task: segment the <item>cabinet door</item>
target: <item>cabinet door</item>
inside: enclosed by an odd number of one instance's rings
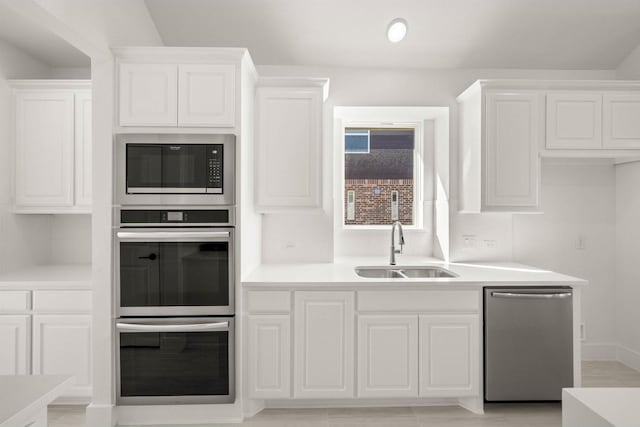
[[[290,329],[290,315],[250,315],[248,319],[249,325],[248,362],[248,380],[250,397],[257,398],[289,398],[291,393],[290,386],[291,364]]]
[[[235,123],[236,102],[236,90],[235,79],[236,69],[235,65],[203,65],[196,64],[192,65],[179,65],[178,110],[178,126],[187,126],[233,127]]]
[[[546,148],[551,149],[597,149],[602,148],[602,95],[598,93],[548,93],[547,101]]]
[[[420,372],[420,395],[424,397],[450,397],[473,396],[479,395],[480,371],[479,323],[477,315],[420,315],[420,336],[419,340],[420,354],[419,368]]]
[[[0,375],[25,375],[30,373],[28,356],[29,352],[29,315],[0,315]]]
[[[67,393],[66,397],[90,397],[92,392],[91,379],[92,358],[91,353],[91,315],[33,315],[33,374],[38,375],[57,374],[72,375],[76,378],[74,387]]]
[[[264,87],[257,90],[257,127],[256,131],[257,157],[256,161],[257,173],[256,187],[258,209],[262,211],[292,208],[321,208],[322,114],[322,89]]]
[[[357,363],[358,379],[358,397],[418,397],[418,317],[414,315],[358,315],[358,359]]]
[[[92,101],[91,92],[77,92],[75,95],[75,204],[84,207],[91,207],[92,179]]]
[[[74,107],[74,94],[68,91],[17,91],[15,97],[15,122],[16,166],[15,175],[16,179],[15,200],[17,206],[31,207],[40,206],[64,207],[73,205]]]
[[[337,398],[354,396],[354,380],[353,369],[354,347],[354,292],[316,292],[295,292],[294,335],[294,398]]]
[[[538,157],[540,132],[540,95],[535,93],[488,93],[486,97],[486,108],[485,175],[484,179],[485,193],[485,205],[490,208],[494,207],[499,209],[535,207],[538,205],[539,167],[540,162]]]
[[[611,148],[636,149],[640,148],[640,93],[612,94],[605,94],[603,98],[603,148]]]
[[[178,66],[174,64],[120,64],[119,83],[119,122],[121,126],[177,126],[177,98],[178,94],[177,81]]]

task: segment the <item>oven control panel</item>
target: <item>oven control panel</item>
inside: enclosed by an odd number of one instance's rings
[[[234,226],[233,210],[228,208],[220,209],[127,209],[120,209],[119,218],[121,227],[170,226]]]

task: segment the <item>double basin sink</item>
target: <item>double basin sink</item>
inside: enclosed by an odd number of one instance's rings
[[[456,277],[457,275],[445,269],[432,266],[374,266],[370,267],[356,267],[355,271],[358,276],[365,278],[407,279],[422,278],[449,278]]]

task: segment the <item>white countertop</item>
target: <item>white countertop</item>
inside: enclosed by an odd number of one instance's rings
[[[91,265],[42,265],[27,268],[11,272],[0,274],[0,288],[22,289],[79,288],[91,288]]]
[[[51,375],[39,376],[6,376],[2,375],[0,379],[0,426],[13,427],[24,425],[23,422],[31,421],[31,417],[47,407],[47,405],[60,396],[72,383],[72,377],[68,376]]]
[[[242,281],[244,286],[265,285],[275,286],[329,284],[363,285],[392,283],[410,287],[430,285],[462,286],[473,285],[526,286],[536,285],[549,286],[583,286],[587,284],[587,280],[511,262],[464,263],[447,263],[433,258],[405,256],[399,255],[396,268],[433,265],[453,272],[457,276],[452,278],[415,278],[405,279],[363,278],[356,275],[354,268],[358,266],[388,266],[388,259],[383,257],[343,258],[331,263],[264,264],[259,266]]]
[[[604,419],[606,423],[596,417],[592,425],[605,426],[607,425],[619,427],[640,427],[640,388],[569,388],[562,391],[580,402],[594,414]],[[567,396],[563,394],[563,407],[566,400]],[[588,427],[582,419],[581,426]],[[563,414],[564,417],[573,414]]]

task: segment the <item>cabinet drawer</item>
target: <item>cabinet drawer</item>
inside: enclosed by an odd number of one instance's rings
[[[33,300],[33,309],[37,312],[53,312],[76,313],[86,313],[91,311],[92,302],[91,301],[91,291],[87,290],[79,291],[55,290],[57,291],[34,291]]]
[[[30,291],[0,291],[0,313],[12,313],[26,311],[30,310]]]
[[[357,299],[357,310],[361,312],[442,312],[475,312],[479,311],[480,301],[480,292],[475,290],[453,291],[426,290],[380,291],[375,291],[359,291]]]
[[[247,311],[253,313],[274,313],[291,312],[291,293],[287,291],[252,291],[247,293]]]

